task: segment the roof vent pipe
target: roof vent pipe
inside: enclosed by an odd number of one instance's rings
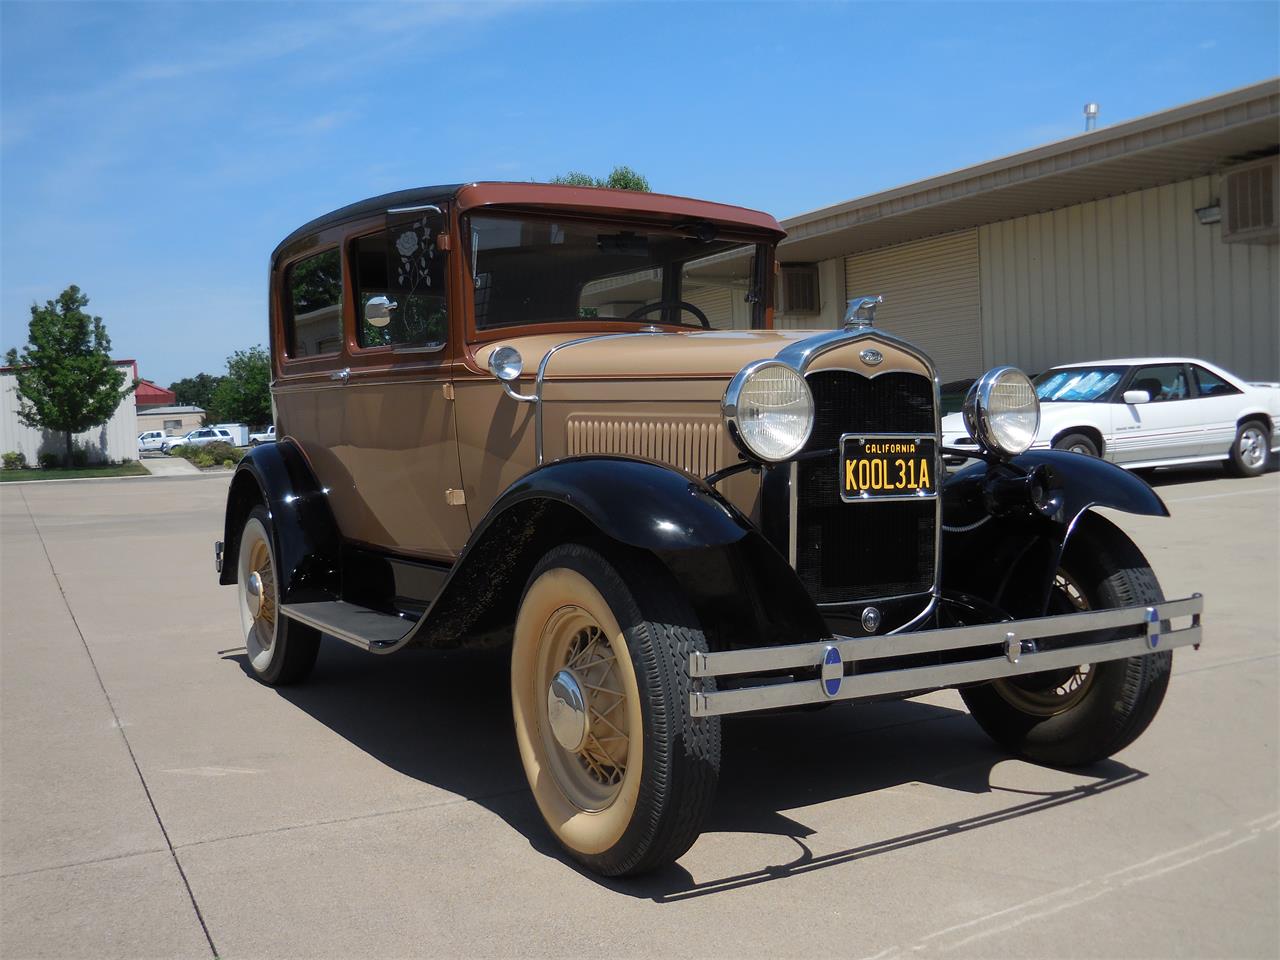
[[[1097,103],[1091,102],[1084,105],[1083,110],[1085,121],[1085,132],[1091,131],[1096,128],[1098,114],[1100,109]]]

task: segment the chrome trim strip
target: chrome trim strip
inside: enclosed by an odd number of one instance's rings
[[[443,215],[442,209],[438,206],[434,204],[423,204],[421,205],[387,208],[386,215],[426,212],[430,211]]]
[[[1128,626],[1145,626],[1178,617],[1193,616],[1197,627],[1203,610],[1203,598],[1199,593],[1187,598],[1150,605],[1141,605],[963,627],[953,627],[903,634],[862,637],[839,637],[809,643],[709,653],[692,653],[689,664],[690,676],[712,677],[820,666],[825,647],[835,646],[846,663],[1003,643],[1012,638],[1025,641]],[[1091,649],[1087,645],[1073,649]]]
[[[936,644],[916,653],[970,646],[976,645],[1003,644],[1004,654],[958,663],[843,676],[839,690],[833,695],[821,678],[718,691],[690,693],[690,714],[701,717],[794,706],[831,700],[863,698],[919,692],[1044,671],[1137,656],[1188,645],[1198,648],[1202,640],[1202,597],[1198,594],[1182,600],[1111,610],[914,634],[918,638],[957,633],[956,644]],[[1103,629],[1099,622],[1119,626],[1147,625],[1141,636],[1039,652],[1030,641],[1036,637],[1063,635],[1060,627],[1046,634],[1048,624],[1077,619],[1088,624],[1083,630]],[[843,652],[851,646],[868,647],[886,638],[836,638],[814,644],[796,645],[810,650],[805,666],[821,670],[828,650],[839,650],[843,661],[850,660]],[[1177,616],[1191,616],[1190,626],[1161,633],[1161,622]],[[712,657],[768,652],[764,651],[735,651],[730,654],[693,654],[689,667],[701,666]],[[889,655],[906,652],[899,647]]]

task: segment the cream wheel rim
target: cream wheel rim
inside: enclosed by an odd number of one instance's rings
[[[1063,713],[1080,703],[1091,689],[1095,676],[1094,665],[1082,664],[1074,667],[1021,678],[993,681],[992,687],[1006,702],[1025,713],[1040,717],[1050,717]],[[1079,582],[1060,569],[1053,585],[1070,603],[1074,609],[1084,612],[1092,608]],[[1034,685],[1038,679],[1042,685]]]
[[[638,684],[625,637],[606,601],[586,577],[570,568],[555,568],[541,575],[527,591],[517,619],[512,657],[512,693],[517,745],[538,808],[557,838],[572,850],[585,854],[601,854],[619,842],[630,823],[638,801],[643,759],[643,721]]]
[[[278,600],[273,558],[266,530],[256,517],[248,521],[241,536],[237,582],[239,586],[241,620],[245,634],[247,655],[253,668],[261,673],[270,664],[274,650],[278,616]]]

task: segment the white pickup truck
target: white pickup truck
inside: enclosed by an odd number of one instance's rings
[[[249,446],[257,446],[261,444],[275,442],[276,438],[275,426],[273,425],[264,432],[250,435],[249,442]]]

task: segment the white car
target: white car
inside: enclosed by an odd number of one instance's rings
[[[163,431],[157,430],[153,431],[146,431],[138,435],[138,448],[140,452],[162,450],[164,443],[172,438],[168,437]]]
[[[1236,475],[1255,476],[1265,471],[1270,453],[1280,449],[1280,383],[1249,383],[1206,361],[1184,358],[1158,357],[1121,359],[1063,365],[1040,374],[1034,381],[1041,412],[1040,425],[1031,449],[1062,449],[1102,458],[1131,469],[1225,460]],[[942,418],[944,447],[954,448],[977,447],[966,429],[961,412]],[[964,458],[949,454],[945,459],[949,465],[963,462]]]
[[[264,432],[255,434],[249,434],[249,446],[257,446],[261,444],[275,442],[276,438],[275,426],[273,425]]]
[[[234,445],[234,440],[229,430],[218,428],[201,428],[190,432],[182,437],[167,437],[162,444],[160,449],[166,453],[176,447],[183,446],[204,446],[216,442],[224,442]]]

